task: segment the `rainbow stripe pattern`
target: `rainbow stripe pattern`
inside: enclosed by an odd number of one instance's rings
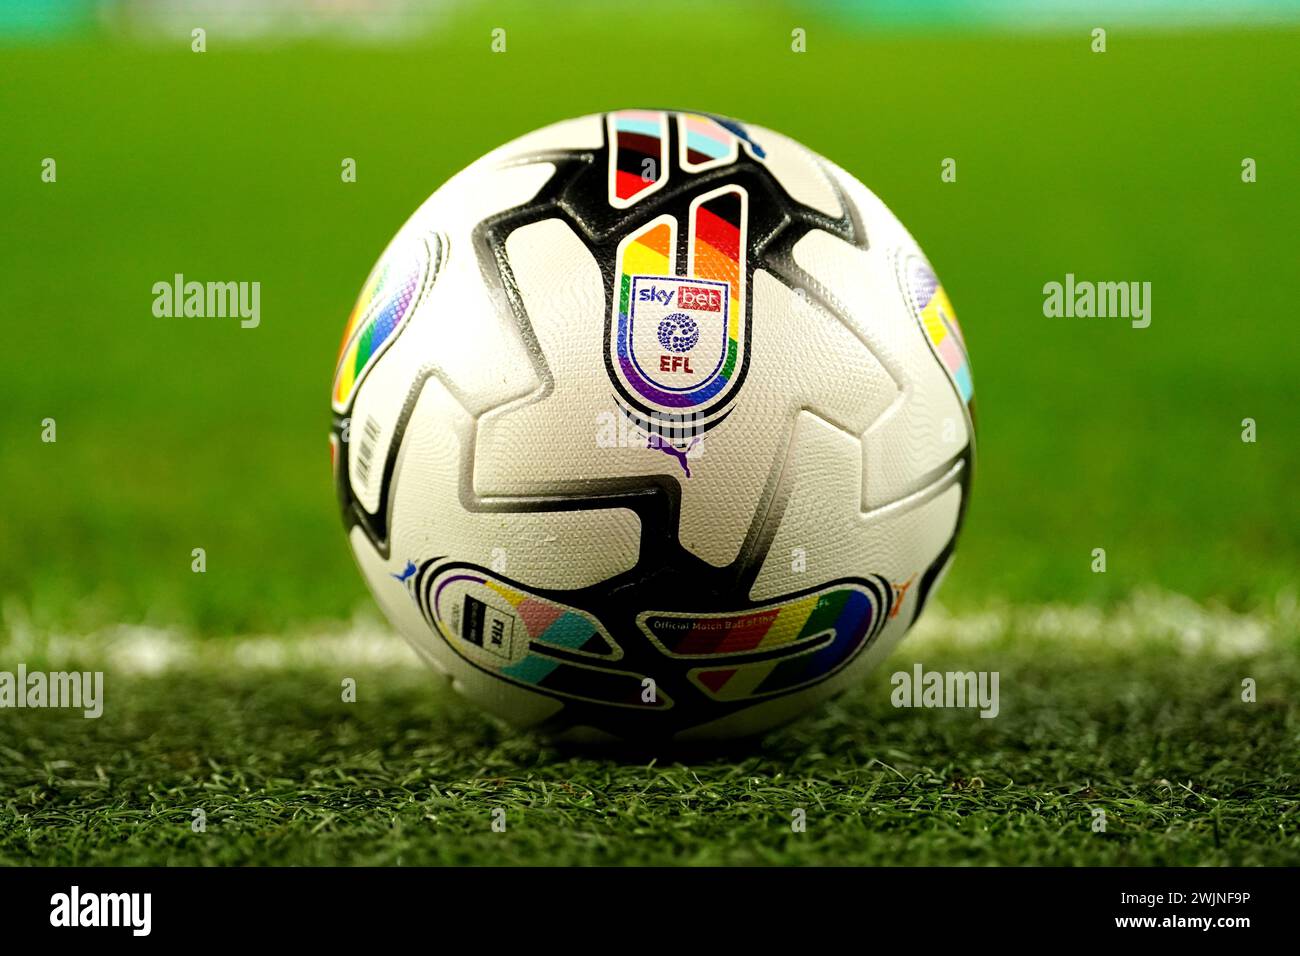
[[[348,319],[343,336],[333,389],[333,403],[340,410],[345,409],[362,379],[411,314],[428,270],[430,252],[423,239],[398,245],[387,253],[370,276]]]
[[[860,585],[841,585],[783,603],[749,611],[711,615],[648,612],[638,620],[644,632],[669,656],[685,658],[710,658],[708,665],[690,670],[690,679],[712,698],[726,702],[784,693],[824,678],[850,660],[883,624],[883,599]],[[716,658],[743,657],[748,659],[720,667]]]
[[[738,187],[728,187],[701,200],[693,209],[688,274],[698,278],[726,282],[731,286],[727,354],[720,378],[729,379],[734,372],[739,349],[740,329],[744,314],[744,261],[743,236],[746,213],[746,193]]]
[[[737,136],[712,118],[698,114],[683,113],[678,115],[679,149],[679,162],[684,170],[696,172],[734,162],[738,155]]]
[[[921,258],[913,258],[908,265],[908,286],[914,301],[922,327],[935,353],[949,374],[964,402],[969,406],[973,399],[973,383],[966,346],[951,303],[931,267]]]
[[[667,162],[668,144],[667,114],[661,111],[627,110],[608,114],[610,203],[617,208],[626,208],[663,186],[667,179],[669,171]]]

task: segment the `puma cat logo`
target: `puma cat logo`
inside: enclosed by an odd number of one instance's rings
[[[648,448],[656,448],[677,459],[685,472],[685,477],[690,478],[691,474],[687,456],[700,440],[698,436],[692,440],[685,450],[679,449],[662,440],[658,435],[649,437]]]

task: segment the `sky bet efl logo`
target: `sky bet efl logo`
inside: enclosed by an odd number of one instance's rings
[[[689,392],[717,376],[727,355],[729,306],[730,301],[728,283],[689,277],[659,276],[633,276],[630,300],[630,324],[631,356],[639,374],[665,392]]]

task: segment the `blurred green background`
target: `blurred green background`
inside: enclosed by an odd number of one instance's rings
[[[0,595],[6,620],[82,631],[121,621],[177,626],[212,635],[291,629],[348,617],[370,602],[345,546],[328,474],[328,393],[342,323],[375,257],[408,214],[448,176],[497,144],[563,117],[637,104],[721,112],[783,131],[844,166],[880,195],[919,238],[954,300],[972,352],[980,430],[973,508],[941,600],[953,609],[1051,601],[1110,603],[1151,587],[1247,610],[1294,586],[1300,561],[1300,424],[1295,413],[1295,236],[1300,214],[1295,74],[1300,38],[1289,4],[1255,4],[1234,24],[1213,6],[1176,27],[1113,4],[1099,17],[1028,18],[1026,5],[887,4],[539,5],[397,4],[366,33],[332,22],[223,17],[221,4],[7,4],[0,15],[0,203],[6,228],[0,275],[7,347],[0,351]],[[1142,331],[1119,319],[1045,319],[1042,287],[1070,271],[1081,279],[1152,282],[1153,324]],[[235,320],[154,318],[151,286],[173,277],[261,282],[261,327],[242,331]],[[207,28],[207,52],[190,52],[192,26]],[[207,549],[207,574],[190,573],[194,547]],[[1089,571],[1095,547],[1108,550],[1107,574]],[[1092,52],[1092,27],[1108,28],[1106,53]],[[357,182],[340,181],[342,158],[356,158]],[[943,158],[957,160],[957,182],[940,181]],[[506,29],[507,52],[491,52],[491,30]],[[1244,157],[1257,160],[1258,182],[1242,183]],[[1245,417],[1258,421],[1258,442],[1240,440]],[[41,181],[43,158],[57,160],[57,183]],[[57,443],[40,441],[45,418],[57,420]],[[806,53],[791,52],[793,28],[806,30]]]

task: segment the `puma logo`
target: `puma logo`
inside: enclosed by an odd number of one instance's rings
[[[914,573],[905,583],[892,585],[896,590],[895,600],[889,613],[891,619],[897,616],[907,592],[916,578]]]
[[[406,567],[400,574],[390,574],[394,579],[403,584],[416,573],[417,569],[415,563],[408,560]]]
[[[679,449],[663,440],[657,435],[653,435],[649,437],[647,448],[656,448],[677,459],[685,472],[685,477],[690,478],[691,474],[687,456],[700,440],[697,435],[685,449]]]

